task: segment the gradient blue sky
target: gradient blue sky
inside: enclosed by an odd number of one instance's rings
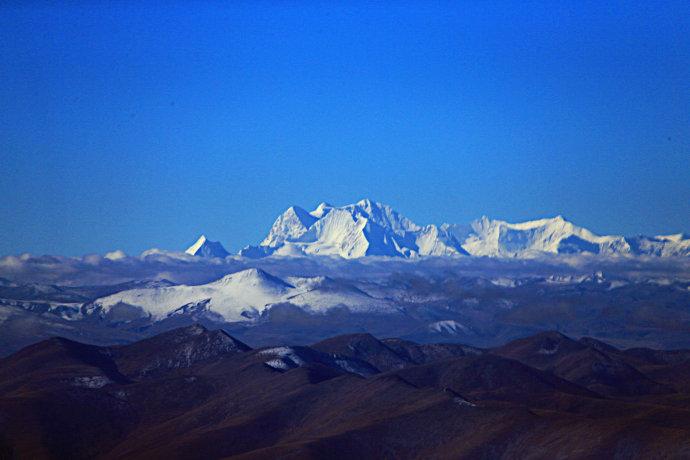
[[[334,6],[334,2],[122,2],[72,2],[70,7],[23,1],[0,6],[0,254],[43,253],[74,255],[122,248],[132,254],[150,247],[182,249],[203,232],[234,250],[262,239],[277,215],[293,203],[312,209],[322,200],[341,205],[367,197],[390,204],[417,223],[467,222],[484,214],[513,221],[560,214],[596,232],[630,234],[690,231],[690,2],[448,2],[348,3]]]

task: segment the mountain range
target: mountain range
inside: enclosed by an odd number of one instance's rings
[[[621,350],[589,337],[576,340],[551,330],[488,349],[448,343],[421,344],[397,338],[380,339],[369,334],[340,335],[299,347],[282,343],[256,348],[221,330],[210,330],[196,324],[125,345],[96,346],[56,337],[30,346],[0,360],[0,458],[433,458],[687,458],[690,454],[690,350],[661,351],[648,348]]]
[[[172,282],[160,275],[157,279],[137,279],[119,284],[71,285],[29,283],[0,278],[0,357],[42,339],[56,335],[97,344],[126,343],[198,321],[212,328],[223,327],[241,340],[256,344],[285,343],[309,343],[334,335],[364,331],[383,336],[393,336],[421,342],[461,342],[477,346],[491,346],[539,331],[555,329],[576,337],[588,335],[622,347],[647,346],[666,348],[690,347],[690,311],[690,271],[640,273],[636,264],[630,272],[622,270],[588,272],[523,260],[517,264],[500,261],[500,267],[472,269],[477,260],[442,259],[414,262],[390,258],[367,262],[342,260],[330,272],[311,259],[272,258],[246,261],[265,266],[244,268],[210,262],[220,275],[207,274],[200,283]],[[168,266],[153,262],[163,276],[173,275]],[[208,264],[184,262],[184,270],[203,268]],[[330,266],[332,259],[315,259]],[[541,272],[532,272],[534,263]],[[117,262],[108,262],[108,270]]]
[[[352,313],[388,313],[398,311],[389,300],[375,298],[354,286],[343,281],[336,281],[327,277],[289,277],[283,280],[257,268],[251,268],[226,275],[220,279],[204,285],[177,285],[145,286],[122,291],[97,299],[85,308],[86,315],[95,313],[104,317],[112,314],[115,308],[126,306],[140,309],[140,314],[156,322],[177,315],[203,315],[218,321],[230,322],[256,319],[274,304],[287,303],[306,309],[311,313],[324,312],[336,307],[347,307]]]
[[[386,205],[364,200],[352,205],[336,207],[323,203],[311,212],[293,206],[280,216],[259,246],[245,248],[239,256],[230,256],[220,243],[201,237],[185,254],[151,250],[135,258],[116,251],[103,257],[92,255],[81,258],[9,256],[0,260],[0,357],[55,334],[96,344],[126,343],[197,321],[214,328],[222,326],[240,339],[256,344],[286,342],[306,344],[326,337],[351,332],[366,332],[421,342],[445,341],[490,346],[551,328],[577,337],[592,336],[619,346],[689,347],[690,261],[687,257],[688,239],[682,235],[645,238],[598,236],[559,217],[515,224],[483,218],[469,225],[419,226]],[[540,254],[656,255],[661,257],[536,257]]]
[[[428,256],[480,256],[514,258],[528,258],[546,254],[595,254],[619,256],[690,256],[690,236],[683,234],[627,237],[611,235],[602,236],[568,221],[561,216],[518,223],[510,223],[483,217],[469,224],[418,225],[385,204],[365,199],[339,208],[323,202],[311,212],[293,205],[277,218],[263,241],[258,246],[247,246],[239,252],[240,257],[259,258],[270,256],[337,256],[348,259],[375,256],[414,258]],[[209,241],[203,236],[185,252],[189,254],[207,257],[224,257],[229,254],[220,243]]]

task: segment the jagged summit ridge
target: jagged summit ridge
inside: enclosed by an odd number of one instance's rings
[[[363,199],[356,203],[340,207],[334,207],[324,202],[311,212],[297,206],[292,206],[276,219],[268,235],[258,247],[245,248],[240,254],[249,256],[274,254],[279,255],[324,255],[354,258],[372,255],[411,257],[417,255],[419,249],[415,241],[422,228],[393,209],[389,206],[367,199]]]
[[[527,258],[545,254],[576,254],[583,253],[612,255],[690,256],[690,240],[683,234],[650,237],[642,236],[630,238],[614,235],[598,235],[565,219],[562,215],[517,223],[512,223],[483,216],[467,225],[449,224],[420,226],[386,205],[366,198],[353,204],[337,207],[324,202],[311,212],[294,205],[277,218],[266,238],[257,246],[249,246],[240,251],[240,255],[250,257],[301,255],[320,255],[356,258],[367,256],[392,256],[410,258],[425,256],[475,256]]]
[[[470,256],[512,258],[529,258],[547,254],[587,254],[674,257],[690,257],[690,237],[682,233],[669,235],[625,237],[616,235],[600,235],[574,224],[561,215],[522,222],[513,223],[484,216],[468,224],[419,225],[387,205],[368,199],[363,199],[355,203],[338,207],[322,201],[312,212],[296,205],[291,206],[276,219],[266,237],[256,246],[247,246],[238,253],[241,257],[258,258],[269,256],[335,256],[349,259],[370,256],[413,258],[428,256]],[[187,249],[186,254],[207,257],[226,257],[230,255],[221,244],[201,236],[196,243]]]
[[[501,220],[494,220],[484,217],[472,223],[466,233],[452,229],[457,237],[463,241],[463,246],[470,254],[480,256],[515,257],[524,257],[546,253],[557,254],[580,253],[585,252],[597,254],[630,254],[630,246],[622,236],[600,236],[582,227],[577,226],[560,216],[512,224]]]

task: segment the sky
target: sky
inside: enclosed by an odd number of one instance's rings
[[[0,255],[19,253],[77,255],[121,249],[133,255],[147,248],[184,249],[202,233],[233,250],[261,241],[278,215],[293,203],[311,210],[323,201],[342,206],[365,197],[386,203],[419,224],[471,221],[484,215],[516,222],[559,214],[600,234],[649,234],[690,232],[690,2],[639,2],[432,2],[71,2],[62,5],[25,1],[0,4]]]

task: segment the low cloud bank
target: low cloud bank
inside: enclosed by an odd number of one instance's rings
[[[242,269],[256,267],[278,276],[314,276],[386,278],[395,273],[417,274],[428,277],[463,276],[496,276],[517,277],[589,274],[600,271],[609,276],[618,276],[631,279],[666,278],[673,280],[690,280],[690,258],[685,258],[574,256],[548,256],[532,259],[509,259],[462,257],[432,257],[413,260],[375,257],[348,260],[328,257],[272,257],[261,259],[250,259],[235,257],[206,259],[181,253],[156,250],[150,250],[139,256],[128,256],[119,251],[104,255],[87,255],[82,257],[36,256],[28,255],[0,257],[0,277],[13,282],[67,285],[104,285],[144,279],[167,279],[176,283],[201,284]]]

